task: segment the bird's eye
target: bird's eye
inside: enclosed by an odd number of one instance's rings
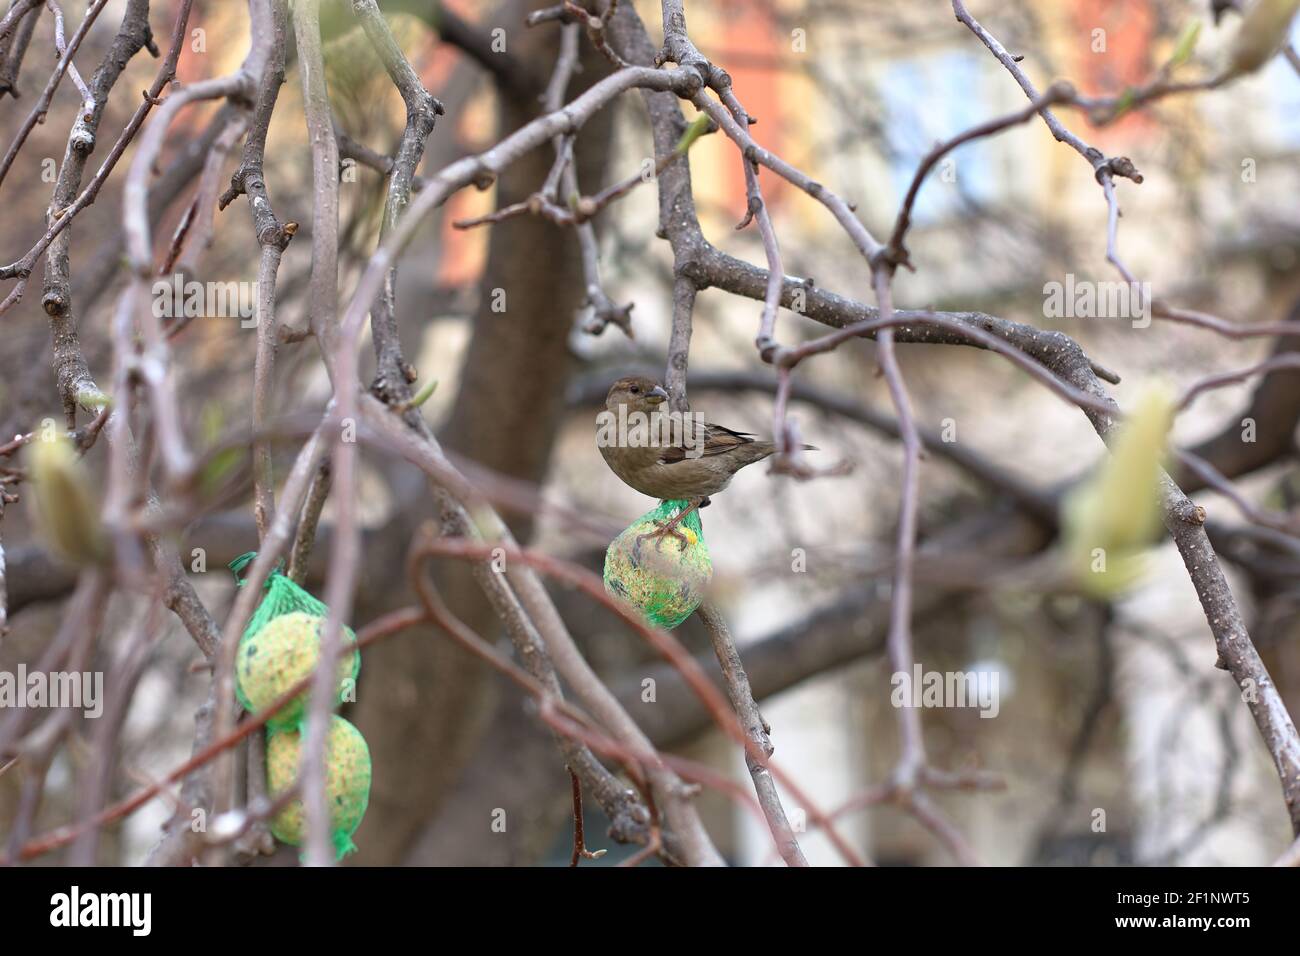
[[[640,390],[639,386],[634,385],[629,389],[632,394],[639,394]]]

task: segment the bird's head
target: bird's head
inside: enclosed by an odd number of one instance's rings
[[[616,414],[620,406],[625,406],[628,413],[639,411],[649,415],[655,413],[658,408],[668,397],[667,392],[654,381],[645,377],[633,376],[621,378],[613,384],[608,393],[606,401],[606,409]]]

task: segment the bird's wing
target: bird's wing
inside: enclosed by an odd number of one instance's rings
[[[694,439],[689,449],[684,441],[677,445],[664,448],[659,460],[666,465],[696,458],[725,454],[743,445],[752,443],[756,439],[751,434],[740,432],[715,424],[703,423],[696,428]]]

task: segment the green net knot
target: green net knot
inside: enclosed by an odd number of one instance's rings
[[[250,551],[240,555],[229,563],[228,567],[232,572],[238,587],[243,587],[246,582],[240,573],[256,559],[258,552]],[[270,588],[272,578],[284,575],[284,563],[282,558],[277,564],[263,584],[263,588]]]

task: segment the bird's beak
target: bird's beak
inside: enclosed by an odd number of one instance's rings
[[[669,396],[667,392],[660,386],[655,386],[646,396],[646,400],[652,404],[657,405],[667,400]]]

